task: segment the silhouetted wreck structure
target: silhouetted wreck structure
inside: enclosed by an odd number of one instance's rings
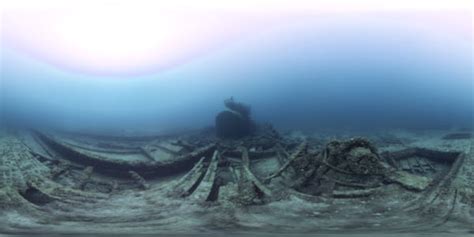
[[[232,97],[224,101],[224,104],[227,110],[220,112],[216,117],[215,122],[216,130],[216,134],[219,138],[230,139],[236,139],[251,135],[255,130],[256,126],[251,117],[251,110],[250,106],[242,103],[236,102]]]

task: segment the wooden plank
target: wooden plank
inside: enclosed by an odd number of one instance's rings
[[[155,157],[150,153],[146,147],[140,146],[139,149],[141,153],[142,154],[147,158],[152,161],[156,161]]]
[[[185,197],[191,195],[197,187],[204,176],[205,172],[205,168],[203,163],[206,158],[207,157],[202,157],[198,163],[183,177],[182,177],[174,187],[173,189],[173,193],[174,193],[181,197]]]
[[[307,142],[305,141],[301,143],[296,150],[286,162],[278,171],[264,179],[266,180],[270,180],[278,176],[288,168],[294,160],[295,160],[299,157],[301,153],[305,151],[307,147]]]
[[[251,171],[249,167],[250,161],[249,163],[249,158],[248,151],[246,148],[242,148],[242,163],[243,175],[246,177],[241,177],[241,179],[243,179],[251,181],[255,187],[256,187],[265,194],[265,195],[270,197],[273,196],[271,190],[269,189],[259,180],[255,176]]]
[[[216,180],[216,175],[220,156],[218,151],[216,150],[213,155],[213,156],[204,176],[196,189],[192,194],[191,197],[202,200],[209,200],[212,190]]]

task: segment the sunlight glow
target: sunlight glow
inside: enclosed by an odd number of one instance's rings
[[[38,58],[45,59],[49,62],[77,70],[84,70],[96,73],[122,73],[155,70],[169,67],[187,60],[196,55],[204,53],[227,41],[235,39],[252,30],[257,24],[247,25],[246,19],[238,22],[236,18],[219,14],[208,15],[194,12],[158,12],[151,8],[128,8],[120,6],[105,7],[79,10],[75,9],[33,11],[15,12],[15,14],[5,14],[3,32],[6,43],[19,50],[28,52]]]
[[[99,74],[133,74],[160,70],[184,63],[197,56],[205,54],[222,46],[268,28],[273,22],[291,14],[298,15],[331,11],[347,11],[409,9],[419,10],[464,9],[470,5],[470,1],[461,0],[445,1],[415,1],[411,0],[387,1],[372,0],[352,1],[343,0],[325,1],[246,0],[234,1],[217,1],[213,0],[197,1],[160,1],[140,0],[130,1],[92,0],[76,1],[50,0],[39,1],[27,0],[2,0],[2,47],[9,47],[62,68],[83,72]]]

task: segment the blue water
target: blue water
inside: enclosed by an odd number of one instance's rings
[[[417,29],[409,27],[396,28],[390,23],[368,25],[365,21],[348,23],[321,24],[317,31],[304,22],[281,25],[244,39],[232,42],[222,48],[189,60],[170,69],[131,76],[110,76],[96,75],[58,68],[40,60],[5,47],[2,51],[2,104],[3,122],[18,125],[38,125],[72,129],[135,129],[163,131],[213,126],[215,115],[224,108],[223,100],[232,96],[237,100],[251,105],[253,117],[259,122],[269,122],[281,129],[317,130],[324,129],[461,128],[472,126],[473,105],[472,54],[472,40],[445,35],[436,38],[417,34]]]

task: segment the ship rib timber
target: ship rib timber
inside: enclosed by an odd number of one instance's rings
[[[110,176],[129,177],[128,171],[132,170],[139,173],[144,177],[161,177],[184,172],[190,169],[198,162],[201,157],[208,155],[213,152],[215,148],[215,144],[211,144],[197,149],[193,152],[177,157],[173,160],[157,161],[132,161],[112,160],[93,154],[78,150],[60,141],[48,136],[41,134],[37,135],[52,149],[53,149],[62,155],[65,159],[88,166],[93,166],[96,171]]]

